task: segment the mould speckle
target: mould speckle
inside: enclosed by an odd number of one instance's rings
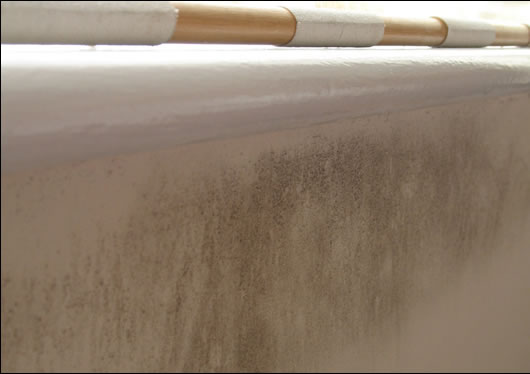
[[[292,371],[315,370],[344,344],[353,344],[384,333],[385,328],[398,329],[413,304],[434,297],[435,291],[447,286],[471,257],[486,256],[500,245],[504,218],[525,216],[530,208],[530,193],[521,187],[530,185],[530,178],[516,144],[492,143],[497,135],[485,112],[496,110],[493,101],[469,103],[292,131],[182,147],[176,150],[82,164],[79,170],[50,171],[49,180],[32,176],[21,191],[16,181],[2,182],[2,198],[11,204],[2,210],[2,370],[183,371]],[[15,229],[25,224],[37,227],[30,235],[41,242],[39,252],[22,271],[20,261],[32,254],[31,241]],[[505,127],[505,136],[516,142],[523,132],[515,125]],[[526,106],[526,94],[510,104],[517,111]],[[38,226],[47,222],[46,213],[53,217],[48,231]],[[60,173],[68,173],[60,183],[52,183]],[[56,205],[63,198],[69,205],[61,208]],[[36,188],[37,180],[46,188]],[[25,248],[17,258],[16,251]]]

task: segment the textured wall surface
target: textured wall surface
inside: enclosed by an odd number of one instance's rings
[[[2,299],[1,332],[2,371],[40,370],[143,371],[220,371],[367,370],[416,368],[530,370],[530,281],[526,270],[530,264],[530,102],[528,93],[509,97],[476,100],[418,110],[340,121],[307,128],[181,146],[174,149],[105,159],[2,177],[1,238]]]
[[[507,96],[530,91],[530,48],[414,48],[384,47],[373,49],[339,48],[252,48],[213,45],[208,48],[168,43],[168,49],[102,50],[53,49],[35,50],[36,46],[23,47],[15,45],[1,45],[1,170],[3,174],[132,153],[147,152],[187,144],[311,126],[341,120],[447,104],[479,97]]]

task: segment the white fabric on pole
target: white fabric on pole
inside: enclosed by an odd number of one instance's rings
[[[493,25],[483,21],[472,21],[441,17],[432,17],[440,20],[445,23],[448,29],[448,33],[446,38],[443,43],[438,46],[441,47],[484,47],[490,45],[495,41],[496,35],[496,31]]]
[[[42,44],[83,44],[94,45],[98,44],[147,45],[160,44],[169,41],[175,29],[178,13],[168,1],[25,1],[1,1],[1,43]]]
[[[295,37],[285,46],[336,47],[366,47],[378,44],[382,39],[384,32],[384,20],[380,17],[376,15],[359,13],[350,11],[325,9],[299,8],[289,8],[287,9],[295,16],[297,23]]]

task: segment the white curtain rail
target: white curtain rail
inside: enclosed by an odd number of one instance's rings
[[[282,46],[337,47],[364,47],[376,45],[396,45],[458,47],[512,46],[528,46],[530,41],[530,27],[526,24],[503,24],[438,17],[415,19],[386,17],[343,10],[312,8],[263,7],[185,2],[147,1],[2,1],[1,6],[1,43],[44,44],[129,44],[152,45],[168,43],[268,44]]]

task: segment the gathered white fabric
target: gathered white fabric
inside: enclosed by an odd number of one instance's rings
[[[490,45],[495,41],[496,35],[496,31],[493,25],[483,21],[472,21],[441,17],[432,17],[445,23],[448,29],[448,33],[446,39],[437,47],[484,47]]]
[[[81,44],[94,45],[98,44],[145,45],[154,45],[166,42],[170,39],[175,29],[178,13],[168,1],[26,1],[1,1],[1,43],[62,44]]]
[[[382,17],[375,15],[348,11],[325,9],[297,8],[286,8],[293,14],[297,21],[295,34],[293,38],[286,46],[334,47],[366,47],[378,44],[382,39],[384,32],[384,21]]]

